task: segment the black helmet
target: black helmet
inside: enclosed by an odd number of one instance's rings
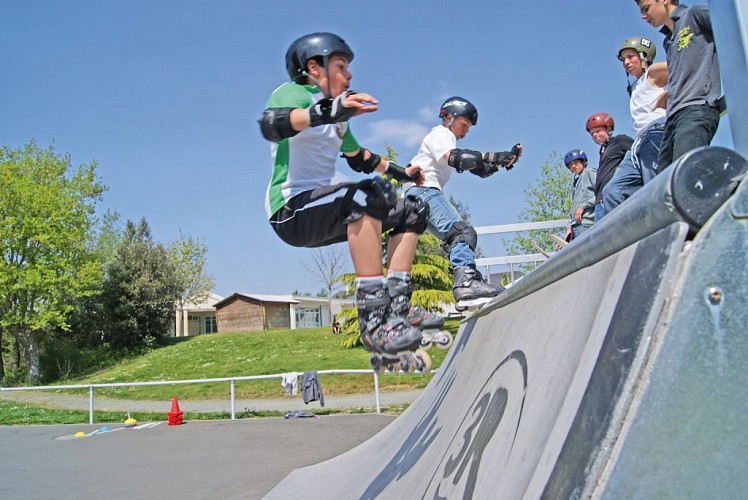
[[[473,125],[477,125],[478,116],[478,112],[476,107],[466,99],[458,96],[453,96],[444,101],[440,109],[439,117],[443,118],[450,113],[454,117],[460,116],[469,120]]]
[[[306,74],[306,63],[311,59],[317,57],[323,58],[323,65],[326,65],[327,58],[333,54],[340,54],[346,57],[350,63],[354,56],[353,52],[345,41],[340,37],[334,34],[325,32],[319,32],[305,35],[295,40],[288,49],[286,55],[286,67],[289,75],[293,81]]]

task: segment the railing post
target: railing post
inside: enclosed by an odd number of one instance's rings
[[[379,384],[378,375],[377,371],[373,371],[374,380],[375,392],[375,397],[376,413],[379,414],[381,413],[380,405]]]
[[[94,422],[94,389],[92,385],[89,385],[89,423],[91,426]]]
[[[231,416],[231,420],[235,420],[235,383],[234,378],[230,379],[230,396]]]

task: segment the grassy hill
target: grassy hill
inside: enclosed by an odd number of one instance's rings
[[[370,369],[368,354],[362,348],[342,349],[339,345],[341,337],[333,335],[329,328],[297,330],[275,330],[253,333],[229,333],[205,335],[181,339],[168,346],[154,350],[142,356],[128,360],[84,378],[66,380],[62,385],[179,380],[247,376],[340,369]],[[372,376],[368,374],[352,375],[320,375],[326,396],[371,392],[373,385]],[[97,396],[137,399],[163,399],[172,397],[175,385],[135,388],[96,389]],[[284,393],[278,379],[235,382],[236,398],[269,398],[282,397]],[[186,400],[205,399],[226,399],[230,384],[224,383],[179,385],[179,397]],[[380,389],[385,390],[408,390],[425,387],[431,379],[430,375],[414,376],[385,374],[380,377]],[[429,351],[435,368],[439,367],[447,352],[433,347]],[[459,326],[459,320],[449,320],[447,328],[455,334]]]

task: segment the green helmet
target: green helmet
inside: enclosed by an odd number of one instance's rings
[[[618,52],[618,59],[622,61],[621,52],[626,49],[634,49],[640,56],[643,62],[646,61],[647,64],[652,64],[655,58],[656,52],[656,48],[653,42],[647,38],[637,37],[632,37],[625,40]]]

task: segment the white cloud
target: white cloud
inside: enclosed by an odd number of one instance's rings
[[[440,103],[435,105],[429,104],[430,105],[425,105],[417,110],[417,113],[420,118],[424,120],[433,121],[438,119],[438,109],[437,109]]]
[[[419,123],[402,120],[392,119],[387,119],[368,124],[369,133],[366,138],[367,143],[377,144],[385,142],[389,144],[401,144],[411,148],[417,147],[428,132],[431,129]]]

